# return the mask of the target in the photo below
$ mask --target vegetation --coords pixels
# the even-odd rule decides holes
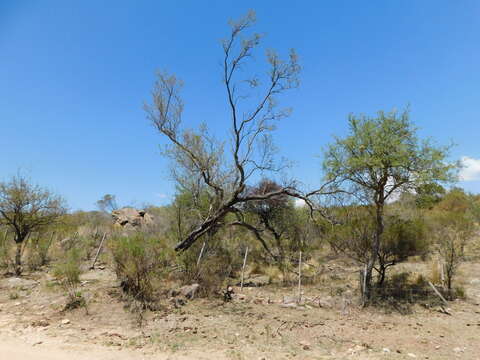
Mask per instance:
[[[180,93],[183,83],[175,75],[160,73],[154,88],[152,103],[145,108],[155,128],[169,141],[164,153],[172,160],[172,175],[177,189],[172,204],[145,209],[153,223],[132,223],[128,229],[119,224],[113,225],[109,213],[118,208],[115,195],[107,194],[95,203],[100,211],[67,213],[64,199],[18,175],[0,184],[0,267],[8,273],[12,268],[17,276],[22,275],[22,255],[27,253],[28,265],[25,270],[35,272],[51,270],[67,296],[67,308],[74,308],[85,303],[79,287],[82,269],[93,270],[97,259],[102,269],[111,269],[119,282],[123,300],[152,311],[178,287],[195,284],[199,289],[197,295],[232,300],[233,286],[262,277],[265,283],[290,287],[295,280],[296,304],[302,303],[302,285],[306,282],[315,283],[325,273],[325,259],[339,260],[362,274],[358,286],[364,304],[423,301],[430,295],[450,298],[463,293],[458,286],[461,265],[477,253],[479,246],[480,197],[450,186],[455,181],[457,165],[448,162],[449,147],[440,147],[419,138],[408,111],[379,112],[375,117],[351,115],[348,120],[349,134],[342,138],[336,138],[323,154],[324,184],[312,192],[300,191],[299,180],[279,181],[279,173],[286,165],[276,160],[272,136],[275,121],[287,117],[291,111],[277,107],[279,97],[298,86],[300,67],[294,50],[284,61],[273,51],[267,52],[267,70],[262,78],[247,74],[252,68],[247,65],[261,42],[261,35],[247,33],[256,20],[250,12],[245,18],[230,23],[230,35],[222,42],[223,58],[222,74],[230,123],[230,138],[214,138],[204,124],[197,130],[185,130],[182,121],[184,105]],[[393,266],[413,260],[420,262],[441,263],[441,276],[432,283],[425,274],[413,274]],[[327,282],[333,297],[351,290],[333,284],[343,275],[335,267],[330,275],[317,282]],[[11,293],[12,300],[22,295],[16,291]]]
[[[78,290],[78,287],[80,283],[80,279],[81,269],[80,271],[81,260],[79,252],[75,247],[66,253],[63,260],[56,265],[54,269],[54,275],[58,280],[64,290],[67,294],[68,301],[65,309],[75,308],[84,304],[84,300],[81,294]]]
[[[40,231],[46,227],[50,226],[59,220],[62,215],[66,212],[64,201],[61,197],[37,185],[32,184],[24,177],[18,175],[11,178],[10,181],[0,183],[0,220],[3,225],[9,228],[14,235],[14,240],[17,247],[15,257],[15,274],[20,275],[22,271],[21,262],[22,246],[27,239],[29,235],[36,231]]]
[[[413,191],[428,184],[453,181],[455,177],[454,170],[455,166],[447,163],[448,148],[436,147],[428,141],[420,141],[416,134],[416,129],[410,121],[408,109],[401,113],[394,111],[390,113],[379,112],[377,117],[357,116],[353,115],[349,116],[349,135],[344,138],[337,138],[334,143],[329,146],[325,153],[324,168],[327,180],[331,181],[333,186],[350,196],[352,203],[363,205],[365,209],[370,212],[374,230],[367,255],[368,259],[365,274],[365,299],[370,299],[372,284],[372,273],[378,260],[381,268],[385,266],[380,255],[385,231],[385,209],[387,202],[404,192]]]

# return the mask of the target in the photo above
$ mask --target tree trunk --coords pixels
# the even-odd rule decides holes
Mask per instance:
[[[22,244],[21,242],[17,242],[16,244],[17,248],[16,246],[15,265],[15,274],[18,276],[20,276],[22,272],[21,263],[22,248]]]
[[[380,265],[379,277],[377,283],[377,287],[382,287],[384,282],[386,273],[386,269],[387,269],[385,265],[381,264]]]
[[[371,250],[370,257],[368,261],[367,266],[365,277],[365,294],[364,294],[366,302],[370,300],[372,296],[372,276],[375,263],[379,253],[381,237],[384,229],[383,219],[384,201],[381,197],[376,203],[376,229],[374,239]],[[383,197],[383,189],[381,193]]]

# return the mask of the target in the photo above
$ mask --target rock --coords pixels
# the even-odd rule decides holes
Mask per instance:
[[[458,353],[464,352],[465,348],[455,347],[453,350],[453,352]]]
[[[63,319],[61,322],[61,324],[65,325],[70,324],[70,320],[68,319]]]
[[[472,279],[470,282],[471,285],[480,285],[480,279],[475,278],[477,279]]]
[[[407,353],[407,356],[411,358],[416,358],[417,356],[415,354],[411,353]]]
[[[6,287],[11,288],[9,289],[20,288],[27,289],[32,288],[38,285],[37,281],[21,278],[15,277],[13,278],[8,278],[6,282]]]
[[[114,220],[114,224],[119,227],[126,229],[134,229],[154,224],[153,223],[153,217],[144,210],[138,210],[134,208],[130,207],[124,207],[124,208],[112,211],[112,216]]]
[[[392,351],[388,348],[384,348],[381,350],[385,353],[389,353]]]
[[[283,304],[287,304],[296,303],[298,299],[298,297],[293,296],[289,296],[285,295],[284,297],[283,295]]]
[[[179,290],[180,294],[188,299],[193,299],[195,295],[195,294],[198,289],[200,285],[198,283],[194,283],[194,284],[181,287]]]
[[[326,297],[319,300],[318,299],[318,303],[319,307],[328,308],[333,308],[334,304],[334,300],[333,297],[329,296]]]
[[[50,325],[48,321],[44,320],[36,320],[31,323],[32,327],[46,327]]]
[[[244,281],[244,287],[258,287],[265,286],[269,284],[270,284],[270,277],[265,275],[253,275]]]
[[[197,291],[200,286],[198,283],[195,283],[191,285],[186,285],[179,288],[170,290],[169,295],[169,297],[173,297],[182,296],[186,298],[187,299],[193,299],[195,296],[196,291]]]
[[[311,344],[306,341],[300,341],[299,343],[301,346],[303,350],[310,350],[311,348]]]

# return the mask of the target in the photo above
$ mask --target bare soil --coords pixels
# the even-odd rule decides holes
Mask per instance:
[[[115,276],[109,269],[90,271],[83,275],[81,290],[87,300],[88,307],[64,312],[66,297],[56,282],[47,272],[27,274],[20,281],[13,278],[0,278],[0,359],[18,360],[97,359],[101,360],[148,359],[413,359],[480,359],[480,264],[467,263],[462,270],[468,299],[452,301],[450,305],[450,315],[443,313],[439,307],[427,307],[417,304],[402,313],[393,308],[361,308],[358,304],[354,284],[356,276],[355,270],[342,267],[337,264],[329,264],[316,284],[304,287],[303,298],[308,300],[305,306],[283,305],[284,297],[297,296],[296,289],[271,285],[265,287],[244,289],[242,298],[226,304],[220,299],[196,299],[177,309],[165,303],[163,310],[146,313],[141,317],[125,308]],[[422,263],[408,264],[409,268],[426,271]]]

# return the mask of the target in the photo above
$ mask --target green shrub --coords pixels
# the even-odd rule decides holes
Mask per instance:
[[[114,237],[109,240],[109,246],[112,252],[116,275],[125,294],[140,302],[145,307],[150,306],[155,300],[155,295],[154,280],[159,278],[168,268],[168,260],[170,252],[160,239],[140,233],[136,233],[131,236],[126,236]]]
[[[56,265],[54,269],[54,275],[57,279],[64,290],[67,294],[69,302],[68,301],[67,308],[72,308],[74,304],[78,305],[83,302],[81,301],[82,297],[78,290],[78,287],[80,283],[80,276],[81,272],[80,265],[80,255],[78,249],[72,248],[65,254],[65,259]]]
[[[11,255],[11,251],[13,243],[13,241],[9,240],[8,234],[6,231],[2,234],[0,234],[0,268],[9,270],[13,270],[13,263]]]

